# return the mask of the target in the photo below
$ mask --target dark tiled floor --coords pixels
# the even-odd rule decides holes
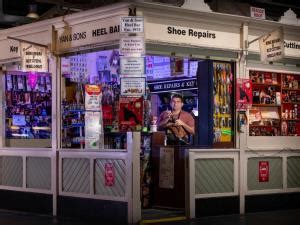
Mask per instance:
[[[278,211],[255,213],[250,213],[243,216],[236,215],[224,216],[208,217],[204,217],[199,219],[188,221],[173,222],[165,223],[156,223],[158,224],[171,225],[169,224],[179,225],[188,224],[195,225],[193,224],[206,225],[296,225],[300,224],[300,209],[295,210]],[[23,214],[13,212],[1,211],[0,214],[0,225],[89,225],[102,224],[101,221],[89,222],[85,221],[69,220],[59,220],[55,218],[48,216],[42,216]]]

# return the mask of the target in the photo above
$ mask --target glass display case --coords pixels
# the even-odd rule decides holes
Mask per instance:
[[[41,141],[36,143],[36,147],[51,147],[50,138],[51,140],[51,91],[51,75],[46,73],[22,72],[14,71],[16,72],[7,72],[5,75],[5,93],[6,99],[5,122],[6,145],[12,147],[17,143],[24,143],[24,145],[30,147],[29,144],[35,142],[33,141],[39,139],[49,140],[48,145]],[[31,140],[25,143],[24,140]]]

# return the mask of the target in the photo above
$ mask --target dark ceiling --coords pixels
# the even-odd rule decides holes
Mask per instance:
[[[123,1],[125,0],[0,0],[1,3],[0,8],[0,29],[3,29],[35,21],[26,17],[28,13],[30,4],[36,4],[37,8],[37,12],[40,16],[40,20],[42,20],[70,13],[75,11],[88,9]],[[205,0],[213,11],[217,12],[249,16],[250,13],[249,6],[265,8],[267,19],[277,21],[283,14],[286,11],[290,8],[297,14],[298,18],[300,17],[300,0],[229,0],[225,1],[219,0]],[[179,6],[183,4],[184,0],[152,0],[153,2],[157,2]]]

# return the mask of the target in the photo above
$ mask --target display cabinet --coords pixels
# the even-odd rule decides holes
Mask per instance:
[[[23,144],[26,140],[36,144],[36,147],[50,147],[51,131],[51,74],[41,73],[7,72],[5,76],[5,89],[6,103],[5,118],[6,126],[5,130],[6,140],[6,144],[8,147],[18,143]],[[44,141],[39,141],[40,139],[49,140],[47,143]],[[19,140],[14,141],[15,139]]]
[[[300,122],[298,113],[300,100],[300,90],[298,86],[300,80],[300,76],[272,72],[258,71],[251,70],[250,73],[250,78],[252,82],[253,97],[252,101],[253,103],[251,108],[249,111],[249,135],[252,136],[300,136]]]

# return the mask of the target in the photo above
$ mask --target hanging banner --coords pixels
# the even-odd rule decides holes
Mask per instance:
[[[140,76],[144,74],[145,72],[145,61],[144,57],[121,57],[120,59],[120,63],[121,75],[136,76]]]
[[[100,112],[90,112],[86,111],[85,114],[85,148],[88,149],[100,149],[100,145],[101,146],[103,145],[100,143],[101,129],[102,131],[101,122],[101,116]]]
[[[266,62],[276,61],[282,59],[284,56],[284,36],[283,29],[282,27],[278,29],[261,37],[259,40],[260,49],[261,61]]]
[[[121,33],[143,33],[144,31],[144,19],[143,17],[131,16],[129,17],[121,17]]]
[[[159,186],[160,188],[164,188],[173,189],[174,187],[174,148],[160,148],[160,153],[159,172]]]
[[[269,162],[267,161],[259,161],[259,182],[268,182],[269,180]]]
[[[237,79],[236,98],[236,104],[237,110],[245,110],[251,106],[253,97],[252,96],[252,83],[250,79],[243,79],[239,78]]]
[[[145,93],[145,78],[141,77],[125,77],[121,78],[121,95],[124,96],[143,96]]]
[[[88,110],[96,111],[100,111],[101,103],[101,96],[102,98],[101,91],[101,86],[99,85],[85,85],[85,109]]]
[[[115,172],[113,163],[105,163],[105,173],[104,177],[105,181],[105,186],[114,186],[115,182]]]
[[[22,66],[22,71],[29,72],[29,71],[40,72],[48,72],[48,65],[46,48],[44,47],[38,46],[31,44],[23,42],[20,43],[21,48]]]

